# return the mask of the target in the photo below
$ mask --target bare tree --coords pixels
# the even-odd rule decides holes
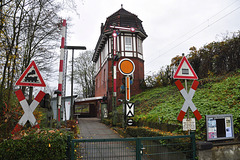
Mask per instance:
[[[38,64],[39,69],[44,72],[46,78],[48,78],[51,70],[51,66],[52,62],[56,60],[56,56],[54,56],[55,50],[59,46],[60,36],[60,28],[59,28],[61,21],[60,17],[58,17],[57,13],[61,7],[58,5],[54,5],[52,0],[42,0],[38,1],[34,1],[30,4],[32,8],[28,11],[28,15],[24,22],[24,35],[22,40],[24,43],[23,57],[27,58],[23,58],[21,72],[29,65],[30,61],[34,59]]]
[[[29,0],[12,0],[6,2],[8,3],[1,4],[1,22],[2,28],[0,34],[1,34],[0,39],[0,65],[2,66],[0,69],[0,107],[2,109],[3,102],[10,106],[11,99],[11,95],[16,81],[32,60],[35,60],[45,79],[48,78],[50,73],[51,73],[52,63],[55,59],[55,51],[60,40],[60,27],[61,20],[57,13],[61,8],[54,0],[39,0],[35,1]],[[0,108],[0,116],[1,118],[2,111]]]
[[[94,64],[92,61],[92,56],[94,52],[92,51],[86,51],[82,53],[75,59],[74,66],[74,81],[78,86],[78,88],[74,91],[79,95],[81,95],[81,97],[85,98],[94,96],[95,83],[94,82],[95,71]]]

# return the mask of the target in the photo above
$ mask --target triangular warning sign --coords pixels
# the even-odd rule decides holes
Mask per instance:
[[[176,72],[173,77],[175,79],[196,79],[194,80],[198,79],[198,77],[190,64],[185,56],[184,56],[181,61],[179,66],[178,67]]]
[[[32,61],[20,77],[16,83],[16,85],[25,86],[31,86],[46,87],[46,85],[36,65],[34,61]]]

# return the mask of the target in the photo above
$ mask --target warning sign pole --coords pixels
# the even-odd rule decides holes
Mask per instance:
[[[187,92],[187,79],[185,79],[185,89]],[[187,110],[187,119],[189,119],[189,107]],[[189,132],[189,134],[190,134],[190,133]]]
[[[187,108],[187,120],[189,120],[189,108]],[[187,92],[187,79],[185,79],[185,89]],[[188,130],[188,135],[190,135],[190,130]]]
[[[175,83],[183,97],[184,97],[185,101],[181,110],[177,118],[179,121],[183,121],[183,119],[185,115],[186,112],[187,114],[187,121],[189,121],[189,106],[192,111],[197,119],[198,120],[200,120],[202,117],[199,112],[195,106],[192,101],[193,96],[197,87],[199,83],[199,82],[195,80],[198,79],[198,78],[195,72],[190,64],[184,55],[183,53],[182,55],[183,57],[173,77],[174,79],[185,79],[185,89],[179,80],[176,81]],[[187,91],[187,79],[194,80],[194,81],[191,88],[190,89],[189,94]],[[190,129],[188,132],[190,136]]]

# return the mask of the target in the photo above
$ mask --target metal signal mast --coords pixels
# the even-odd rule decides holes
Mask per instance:
[[[113,125],[116,125],[116,105],[117,89],[117,82],[116,84],[117,76],[117,71],[116,73],[117,67],[117,61],[115,60],[113,60],[113,102],[112,100],[113,104]],[[128,31],[135,32],[135,28],[131,27],[132,28],[121,27],[117,26],[113,25],[115,26],[110,26],[110,28],[113,28],[113,34],[112,32],[113,40],[113,54],[112,59],[116,59],[115,58],[117,55],[117,35],[116,30],[124,30]]]

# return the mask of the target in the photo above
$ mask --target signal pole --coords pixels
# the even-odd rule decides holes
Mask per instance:
[[[110,26],[110,28],[113,28],[113,34],[112,32],[113,40],[113,54],[112,58],[113,74],[112,72],[113,76],[112,75],[113,79],[113,97],[112,101],[113,111],[113,124],[115,127],[116,123],[116,118],[117,120],[116,113],[116,106],[117,102],[116,104],[117,94],[117,88],[116,90],[117,86],[116,82],[117,76],[116,70],[117,68],[117,62],[118,61],[114,60],[116,56],[119,56],[116,53],[117,42],[116,44],[117,37],[116,29],[119,30],[125,30],[133,32],[135,32],[135,28],[131,27],[132,28],[121,27],[113,25],[114,26]]]
[[[74,50],[86,50],[86,47],[84,46],[65,46],[64,49],[72,49],[72,66],[71,81],[71,102],[70,111],[71,109],[70,119],[73,120],[73,71],[74,57]]]

